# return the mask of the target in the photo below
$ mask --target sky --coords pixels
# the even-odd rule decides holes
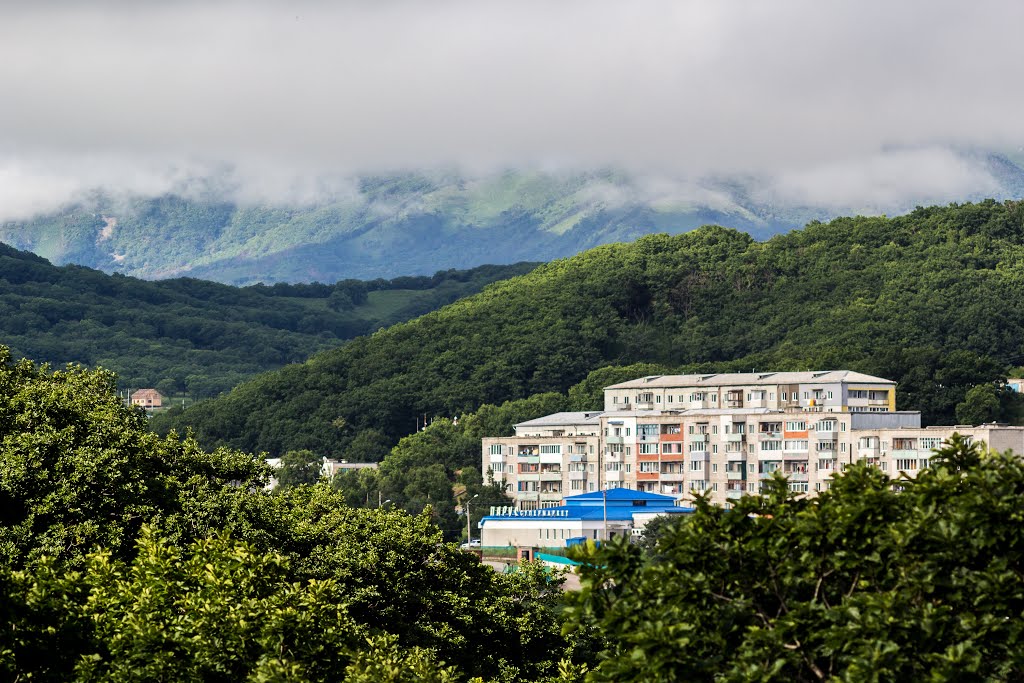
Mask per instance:
[[[924,197],[950,198],[990,190],[994,182],[982,166],[950,150],[993,149],[1024,153],[1024,41],[1019,40],[1024,4],[1016,0],[771,0],[398,0],[198,2],[162,0],[0,2],[0,219],[21,218],[56,207],[93,189],[146,194],[206,188],[249,201],[308,203],[352,187],[352,178],[365,173],[445,169],[472,176],[513,168],[565,173],[606,168],[622,169],[664,187],[694,188],[694,177],[755,177],[762,192],[785,201],[841,206]]]

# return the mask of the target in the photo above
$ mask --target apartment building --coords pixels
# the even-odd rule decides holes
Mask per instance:
[[[495,481],[503,483],[516,502],[517,509],[530,510],[558,506],[566,496],[600,490],[599,484],[601,480],[597,469],[601,445],[600,411],[585,412],[561,412],[515,425],[515,436],[503,438],[483,438],[483,462],[482,471],[487,479],[488,471]]]
[[[684,504],[704,492],[716,503],[726,505],[745,494],[758,493],[764,480],[781,471],[793,492],[812,494],[828,489],[831,477],[847,464],[864,460],[895,476],[901,472],[910,477],[927,464],[930,453],[955,431],[996,448],[1024,453],[1024,428],[1001,425],[921,427],[920,412],[895,410],[895,384],[888,380],[845,371],[829,372],[740,374],[643,378],[608,387],[605,392],[606,411],[599,413],[560,413],[517,425],[515,437],[484,439],[484,468],[505,484],[520,511],[558,506],[565,495],[619,488],[673,496]]]

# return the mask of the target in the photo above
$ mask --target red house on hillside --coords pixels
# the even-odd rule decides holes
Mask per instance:
[[[157,390],[150,388],[136,390],[131,396],[131,404],[145,408],[158,408],[162,407],[163,397]]]

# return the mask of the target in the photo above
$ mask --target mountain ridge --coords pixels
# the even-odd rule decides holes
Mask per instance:
[[[835,209],[766,195],[756,178],[711,178],[667,187],[617,171],[570,175],[511,172],[473,179],[442,173],[361,177],[356,187],[310,206],[260,205],[219,199],[212,189],[195,195],[166,195],[154,198],[95,195],[91,200],[33,220],[0,224],[0,240],[42,255],[57,264],[73,263],[148,279],[188,276],[238,285],[280,282],[332,282],[347,278],[371,279],[433,273],[441,269],[523,261],[547,261],[572,255],[601,244],[632,241],[648,233],[682,233],[707,224],[726,225],[762,239],[840,213]],[[984,170],[999,187],[992,192],[1002,198],[1024,197],[1024,171],[1007,156],[963,154],[964,161]]]

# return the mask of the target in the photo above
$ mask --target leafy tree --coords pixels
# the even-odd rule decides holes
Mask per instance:
[[[744,497],[729,511],[698,501],[696,513],[665,527],[651,554],[624,543],[584,550],[583,590],[570,598],[570,622],[602,631],[609,641],[588,681],[709,680],[1018,680],[1024,673],[1020,644],[1024,632],[1023,527],[1018,523],[1020,495],[1024,494],[1024,461],[1011,454],[991,454],[955,435],[915,480],[892,480],[875,468],[857,463],[816,499],[795,499],[781,478],[771,481],[767,495]]]
[[[314,484],[321,479],[322,460],[311,451],[307,450],[289,451],[282,456],[280,466],[275,473],[278,485],[283,488],[288,488],[296,486]]]
[[[398,508],[354,509],[325,482],[268,493],[263,488],[269,473],[266,464],[250,455],[222,449],[206,454],[191,440],[147,432],[145,415],[118,400],[110,373],[73,367],[57,372],[4,358],[0,365],[0,589],[0,676],[12,680],[283,680],[306,681],[363,680],[406,665],[393,679],[450,680],[482,675],[511,683],[556,676],[561,658],[581,666],[590,650],[561,635],[555,612],[559,591],[544,572],[526,567],[514,577],[504,577],[444,540],[442,531],[432,523],[432,506],[454,518],[451,484],[442,465],[422,468],[402,483],[422,513],[414,517]]]
[[[1001,406],[998,389],[992,384],[983,384],[974,387],[967,391],[964,401],[958,404],[956,408],[956,417],[959,424],[977,425],[998,420],[1001,412]]]

